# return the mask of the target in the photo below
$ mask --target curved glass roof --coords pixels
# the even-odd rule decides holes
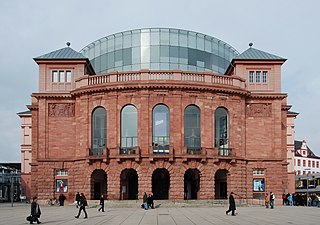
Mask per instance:
[[[110,35],[97,40],[86,46],[80,51],[84,56],[88,57],[97,74],[101,74],[113,71],[137,71],[142,69],[157,70],[169,70],[180,69],[186,71],[199,71],[197,72],[209,71],[221,74],[225,72],[233,58],[237,55],[239,55],[238,51],[228,44],[216,38],[203,34],[191,31],[169,28],[150,28],[146,29],[139,29],[126,31]]]

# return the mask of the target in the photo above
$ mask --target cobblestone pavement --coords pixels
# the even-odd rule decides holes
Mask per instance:
[[[55,206],[41,206],[42,214],[40,220],[43,224],[49,224],[56,225],[61,224],[72,225],[70,224],[93,225],[107,224],[114,225],[195,225],[210,225],[215,224],[219,225],[232,224],[241,224],[245,225],[256,224],[296,224],[303,225],[320,224],[320,208],[312,207],[299,207],[279,206],[274,209],[267,209],[261,206],[253,207],[237,207],[237,216],[227,216],[225,213],[227,207],[208,207],[186,208],[159,208],[147,210],[136,208],[108,208],[106,203],[106,212],[98,212],[97,207],[87,208],[88,218],[84,219],[82,214],[79,219],[74,218],[78,211],[74,206],[65,206],[61,207]],[[3,203],[0,206],[0,224],[8,224],[13,225],[28,224],[26,218],[30,211],[30,204],[15,204],[11,208],[11,204]]]

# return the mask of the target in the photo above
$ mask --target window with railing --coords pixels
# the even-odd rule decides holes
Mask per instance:
[[[103,151],[103,149],[106,145],[106,125],[107,121],[106,120],[106,110],[102,107],[98,107],[93,111],[92,116],[92,146],[90,154],[93,155],[102,155]]]
[[[187,148],[187,153],[192,154],[198,154],[200,153],[201,145],[201,139],[200,132],[201,134],[200,123],[201,123],[200,118],[200,110],[197,106],[193,105],[189,105],[191,106],[186,107],[184,114],[184,143]]]
[[[152,116],[153,114],[152,120],[153,130],[152,134],[152,139],[153,153],[158,154],[167,154],[169,153],[170,133],[170,117],[169,110],[167,106],[162,104],[158,104],[160,105],[156,105],[153,109]]]
[[[138,115],[136,107],[132,105],[127,105],[122,109],[121,114],[121,144],[120,148],[121,150],[121,154],[135,154],[135,148],[137,145],[138,137],[137,139],[138,129]]]
[[[222,107],[220,107],[216,109],[215,114],[215,145],[218,149],[218,155],[226,156],[230,155],[231,151],[229,147],[229,118],[228,113],[226,109]]]

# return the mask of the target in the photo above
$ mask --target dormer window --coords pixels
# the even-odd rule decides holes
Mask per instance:
[[[267,71],[249,71],[249,83],[267,83]]]
[[[69,70],[56,70],[52,71],[52,82],[61,82],[59,83],[71,82],[71,71]]]

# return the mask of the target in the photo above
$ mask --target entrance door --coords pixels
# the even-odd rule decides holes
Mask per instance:
[[[153,172],[152,179],[152,188],[153,196],[155,200],[166,199],[170,198],[169,197],[169,196],[170,176],[168,171],[165,169],[157,169]]]
[[[227,175],[228,171],[224,169],[220,169],[216,172],[215,177],[215,199],[227,199]]]
[[[185,200],[192,199],[197,199],[198,192],[200,187],[200,178],[199,171],[196,169],[189,169],[185,172],[184,179],[184,198]]]
[[[126,169],[121,172],[121,199],[124,200],[132,200],[137,199],[138,191],[138,175],[135,169]]]
[[[102,195],[107,196],[107,176],[104,170],[98,169],[96,170],[94,170],[91,176],[91,198],[95,200],[99,200],[101,196]]]

